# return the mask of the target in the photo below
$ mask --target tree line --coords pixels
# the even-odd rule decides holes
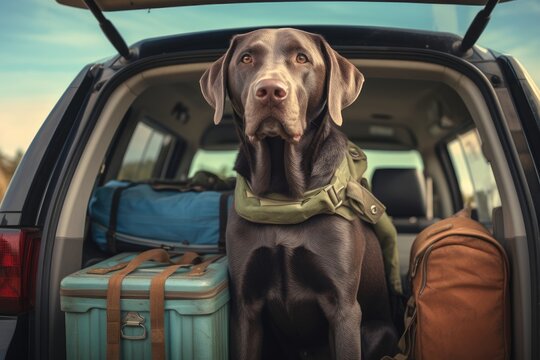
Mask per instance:
[[[22,151],[18,151],[14,157],[9,157],[5,155],[0,151],[0,202],[2,200],[12,176],[21,159],[23,154]]]

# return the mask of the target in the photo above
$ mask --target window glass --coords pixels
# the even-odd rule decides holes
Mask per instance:
[[[197,171],[209,171],[223,178],[232,177],[236,176],[236,173],[233,169],[238,152],[237,150],[223,150],[219,151],[213,150],[207,150],[199,149],[196,153],[191,164],[188,177],[192,177]]]
[[[364,176],[367,179],[371,182],[371,180],[374,170],[381,168],[415,168],[422,172],[424,168],[423,162],[421,156],[418,151],[414,150],[364,150],[368,160],[368,166]]]
[[[492,209],[501,205],[499,195],[491,167],[487,160],[483,155],[481,148],[481,143],[477,130],[472,130],[459,136],[448,144],[448,150],[460,188],[464,205],[468,205],[472,208],[477,210],[479,221],[487,224],[491,223]]]
[[[423,163],[420,155],[416,150],[400,151],[374,150],[365,150],[368,160],[368,168],[364,176],[370,180],[375,169],[380,168],[416,168],[423,172]],[[209,171],[223,177],[227,177],[236,176],[233,166],[237,155],[237,150],[217,151],[204,150],[200,149],[196,153],[191,165],[189,173],[190,177],[194,175],[197,171],[202,170]]]
[[[158,164],[158,160],[163,152],[168,150],[173,140],[172,136],[153,128],[145,123],[139,122],[130,141],[126,152],[124,156],[118,178],[124,180],[138,181],[151,179],[156,169],[156,165],[164,165]]]

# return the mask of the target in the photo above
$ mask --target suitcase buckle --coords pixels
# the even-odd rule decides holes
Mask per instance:
[[[121,330],[121,338],[129,340],[144,340],[146,337],[146,328],[144,324],[145,320],[139,313],[135,312],[128,312],[124,318],[122,323]],[[141,334],[137,335],[127,335],[123,332],[125,327],[139,327],[143,329]]]

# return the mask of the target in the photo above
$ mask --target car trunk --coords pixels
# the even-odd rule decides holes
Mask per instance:
[[[204,70],[222,51],[206,51],[188,55],[175,53],[154,57],[154,61],[130,65],[120,74],[107,81],[101,90],[92,96],[101,99],[101,108],[90,117],[95,125],[90,137],[79,145],[81,149],[73,175],[66,183],[66,196],[58,210],[58,222],[54,236],[54,249],[51,260],[54,271],[48,282],[51,308],[49,323],[55,330],[56,337],[49,339],[55,345],[49,348],[54,357],[62,356],[63,342],[63,316],[58,307],[58,287],[60,278],[105,255],[92,249],[87,230],[87,205],[95,188],[112,165],[109,161],[114,157],[115,141],[121,137],[127,123],[142,114],[157,118],[171,117],[170,111],[179,99],[199,121],[177,126],[185,138],[190,140],[182,162],[186,164],[203,141],[205,134],[211,127],[211,111],[198,92],[198,80]],[[377,49],[356,49],[349,46],[341,51],[366,74],[367,83],[365,91],[356,104],[345,112],[345,117],[352,120],[344,125],[344,131],[365,146],[382,148],[417,148],[426,158],[426,163],[434,161],[437,142],[458,129],[476,125],[483,137],[488,138],[493,124],[485,103],[478,102],[478,86],[489,86],[465,63],[441,54],[410,51],[386,49],[384,53]],[[459,120],[450,128],[440,127],[438,137],[430,136],[428,124],[434,108],[445,109],[447,117]],[[436,215],[442,217],[449,215],[455,210],[449,190],[443,185],[438,194],[442,202]],[[501,183],[505,165],[494,155],[500,151],[495,147],[488,150],[496,164],[495,175]],[[433,162],[430,171],[438,184],[445,184],[443,168]],[[412,237],[402,236],[402,254],[406,254]],[[338,27],[318,30],[327,32],[337,39],[341,31]],[[406,126],[409,130],[404,133],[396,131],[394,136],[385,139],[383,135]],[[72,258],[82,259],[78,265],[60,260],[68,255]],[[513,301],[520,304],[524,299],[516,288]],[[156,49],[156,45],[141,43],[140,48]],[[386,97],[389,88],[395,92],[390,103]],[[226,45],[227,34],[222,34],[221,49]],[[382,118],[391,120],[386,126],[380,124]],[[504,192],[505,203],[513,195]],[[162,44],[173,43],[167,39],[161,39]],[[521,344],[524,339],[516,339],[516,344]],[[211,39],[212,34],[199,35]],[[183,165],[184,175],[188,169]],[[182,42],[181,37],[173,42]],[[522,326],[517,319],[516,326]],[[411,141],[410,133],[415,135]]]
[[[182,160],[186,164],[203,141],[203,135],[211,126],[210,109],[203,104],[198,93],[197,81],[205,68],[223,52],[231,35],[249,29],[239,29],[144,41],[128,48],[112,25],[106,21],[101,11],[222,3],[229,2],[165,1],[113,1],[98,1],[94,11],[106,34],[122,56],[101,65],[101,78],[89,101],[96,106],[83,114],[81,124],[86,127],[87,134],[72,146],[77,148],[69,164],[69,175],[63,181],[57,209],[47,220],[49,255],[47,261],[51,268],[41,279],[41,294],[48,299],[38,311],[38,316],[43,316],[37,331],[38,349],[46,351],[50,358],[62,358],[65,353],[63,316],[59,307],[59,284],[63,277],[104,256],[89,245],[87,205],[95,188],[106,174],[114,149],[114,141],[121,136],[130,117],[143,112],[168,112],[175,99],[184,98],[197,104],[192,106],[203,120],[197,126],[181,129],[186,138],[192,139]],[[458,35],[371,28],[328,27],[303,27],[309,31],[323,33],[330,42],[364,72],[373,86],[366,89],[366,99],[347,111],[346,116],[358,122],[343,127],[346,133],[360,138],[370,132],[373,136],[359,140],[370,146],[385,148],[396,146],[419,148],[424,153],[436,179],[442,186],[438,195],[441,202],[437,216],[445,217],[455,210],[455,203],[441,164],[437,165],[437,143],[459,128],[477,127],[486,145],[485,152],[494,165],[495,178],[501,186],[501,196],[506,204],[518,204],[514,190],[505,178],[509,171],[502,148],[496,140],[495,124],[502,122],[499,110],[493,106],[492,86],[472,64],[495,64],[493,56],[474,50],[455,53],[462,40]],[[527,318],[530,298],[525,295],[529,269],[522,266],[515,269],[513,293],[515,358],[528,358],[531,334]],[[505,210],[505,229],[497,229],[496,237],[507,244],[512,261],[521,258],[518,253],[525,251],[519,242],[522,238],[522,221],[519,212],[512,213]],[[442,132],[435,137],[429,135],[432,110],[447,109],[452,117],[459,120],[452,129],[445,129],[442,123],[435,122]],[[384,125],[373,130],[384,119],[396,119],[404,107],[410,108],[410,115],[396,122],[395,129],[402,129],[410,120],[415,124],[407,132],[395,131],[391,140],[379,137],[395,125]],[[425,1],[431,3],[482,5],[483,1]],[[395,89],[395,101],[390,107],[385,99],[387,89]],[[361,45],[346,39],[354,31],[359,39],[371,39]],[[63,5],[86,7],[82,1],[58,0]],[[412,237],[403,237],[402,255],[406,253]],[[479,37],[478,25],[474,25],[474,37]],[[186,173],[188,165],[182,165],[180,171]],[[455,54],[462,54],[467,60],[456,58]],[[411,140],[410,132],[420,137]],[[148,104],[156,107],[148,110]]]

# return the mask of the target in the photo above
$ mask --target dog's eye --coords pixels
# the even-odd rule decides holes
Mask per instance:
[[[249,54],[243,54],[241,58],[241,62],[245,64],[249,64],[253,62],[253,59],[251,55]]]
[[[296,61],[301,64],[307,63],[308,62],[308,58],[305,54],[301,53],[298,53],[296,57]]]

